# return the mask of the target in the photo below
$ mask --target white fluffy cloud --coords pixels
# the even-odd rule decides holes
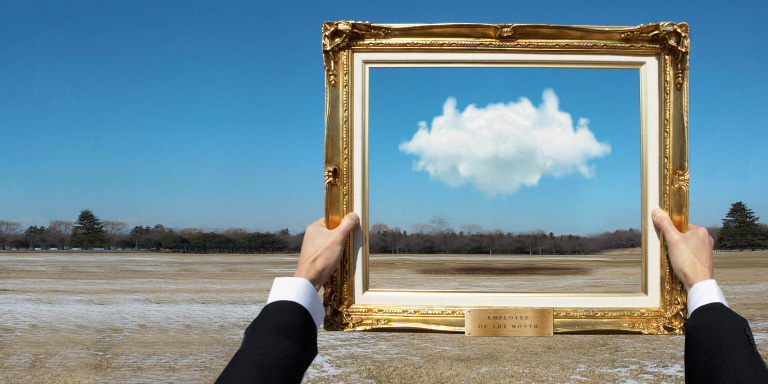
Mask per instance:
[[[543,175],[548,175],[556,178],[575,173],[590,179],[594,174],[594,166],[589,164],[589,160],[609,155],[611,148],[609,144],[598,141],[588,127],[588,119],[580,118],[575,128],[570,114],[559,110],[559,101],[553,89],[544,89],[542,97],[543,103],[536,108],[527,98],[520,98],[517,102],[490,104],[483,109],[470,104],[464,111],[457,111],[455,98],[448,98],[443,107],[443,114],[434,118],[430,128],[426,122],[419,122],[419,128],[411,140],[400,144],[400,151],[418,157],[414,162],[414,170],[428,172],[431,177],[452,186],[459,186],[469,183],[479,190],[489,195],[505,195],[514,193],[522,186],[535,186]]]

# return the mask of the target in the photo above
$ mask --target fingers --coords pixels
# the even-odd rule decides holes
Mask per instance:
[[[339,236],[345,237],[357,227],[359,223],[359,216],[353,212],[346,215],[339,225],[335,230],[339,232]]]
[[[344,236],[348,235],[359,223],[359,217],[356,212],[352,212],[347,214],[337,227],[332,230],[342,232]],[[307,228],[319,226],[327,229],[325,218],[321,218],[309,225]]]
[[[659,208],[654,208],[651,214],[653,222],[664,234],[668,239],[672,239],[681,236],[681,234],[674,225],[670,218],[664,211]]]
[[[340,223],[338,227],[331,231],[333,236],[332,239],[336,242],[339,247],[343,247],[343,246],[346,241],[349,234],[358,226],[359,220],[359,216],[355,213],[349,213]]]
[[[344,251],[344,245],[349,235],[359,224],[359,216],[354,213],[349,213],[334,230],[330,230],[326,228],[324,219],[320,219],[308,226],[302,243],[302,247],[296,272],[293,276],[305,278],[310,281],[318,291],[337,267]]]
[[[687,233],[683,234],[678,231],[669,217],[663,210],[657,208],[652,211],[652,218],[654,223],[663,233],[666,239],[669,255],[669,259],[673,270],[688,291],[698,282],[713,278],[712,259],[712,249],[713,241],[706,228],[689,223]]]
[[[327,229],[324,218],[321,218],[308,226],[305,233],[312,233],[316,232],[322,233],[326,232],[331,233],[330,239],[334,239],[340,242],[344,242],[346,238],[359,224],[359,216],[353,212],[346,215],[339,225],[339,226],[332,230]]]

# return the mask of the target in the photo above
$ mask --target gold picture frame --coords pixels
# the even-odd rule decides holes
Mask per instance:
[[[554,309],[554,333],[594,333],[617,332],[652,334],[683,334],[687,316],[684,288],[672,272],[664,243],[650,218],[650,210],[658,205],[666,210],[679,230],[687,231],[688,211],[688,162],[687,139],[688,81],[688,24],[670,22],[624,27],[505,24],[380,24],[342,21],[323,23],[322,43],[326,81],[325,104],[325,205],[327,225],[333,229],[348,212],[359,212],[363,227],[351,235],[339,267],[325,285],[324,302],[326,311],[325,328],[331,330],[422,330],[463,332],[465,309],[481,307],[533,307]],[[439,66],[482,67],[509,66],[585,68],[634,68],[640,73],[642,184],[642,293],[612,293],[494,293],[449,291],[368,290],[367,275],[368,220],[366,151],[367,71],[374,66]]]

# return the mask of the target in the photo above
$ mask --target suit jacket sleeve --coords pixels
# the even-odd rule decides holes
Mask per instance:
[[[242,345],[221,374],[216,383],[300,383],[306,370],[317,354],[317,327],[309,312],[300,304],[290,301],[275,301],[265,306],[257,317],[246,330]]]
[[[764,361],[757,350],[748,322],[742,317],[721,303],[710,303],[697,308],[690,316],[686,330],[685,345],[685,365],[686,383],[768,383],[768,370]]]

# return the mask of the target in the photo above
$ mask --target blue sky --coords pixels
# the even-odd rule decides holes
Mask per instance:
[[[463,224],[479,225],[488,230],[523,232],[539,229],[561,233],[587,234],[601,231],[640,226],[639,71],[633,70],[499,68],[487,69],[374,68],[370,74],[369,150],[370,154],[370,220],[410,230],[413,223],[428,223],[434,214],[447,220],[458,231]],[[534,157],[529,153],[507,161],[510,152],[523,151],[518,144],[527,140],[524,136],[508,138],[512,145],[500,143],[509,136],[497,134],[488,141],[471,142],[463,138],[451,139],[455,131],[432,139],[440,142],[435,147],[443,148],[454,143],[455,152],[434,148],[441,162],[469,163],[477,177],[467,177],[460,186],[418,169],[419,155],[405,152],[399,144],[412,140],[420,121],[425,121],[427,129],[435,130],[434,116],[442,115],[447,96],[455,98],[457,112],[465,111],[469,104],[475,104],[476,116],[489,108],[488,104],[519,105],[521,96],[527,98],[534,107],[540,107],[545,89],[550,89],[559,100],[559,112],[570,115],[569,131],[577,128],[578,118],[590,118],[587,127],[597,140],[608,148],[608,154],[590,157],[586,164],[593,171],[585,175],[575,170],[562,175],[533,171],[541,178],[529,185],[511,185],[507,182],[540,165],[525,161]],[[487,117],[470,117],[481,128],[493,124]],[[514,110],[505,108],[505,119],[522,116]],[[478,132],[466,132],[469,137],[479,137]],[[504,126],[502,132],[509,132],[512,127]],[[529,143],[532,148],[541,144]],[[499,155],[488,155],[496,150]]]
[[[0,4],[0,220],[18,220],[26,225],[46,225],[51,220],[74,220],[81,209],[91,209],[103,220],[125,220],[130,226],[162,224],[172,227],[242,228],[274,231],[285,227],[296,233],[323,214],[323,131],[324,77],[320,44],[322,22],[332,20],[360,20],[381,23],[418,23],[451,22],[629,25],[666,21],[688,22],[691,26],[689,138],[691,167],[690,208],[692,222],[704,225],[719,224],[733,202],[743,201],[760,216],[768,215],[767,187],[768,139],[763,111],[766,89],[766,53],[758,39],[768,6],[758,2],[697,2],[694,6],[676,2],[500,2],[318,2],[110,1],[19,1]],[[563,110],[588,119],[599,141],[599,116],[583,110],[567,94],[573,89],[555,89]],[[505,100],[457,99],[459,110],[471,103],[508,102],[525,95],[536,105],[541,104],[541,89]],[[446,96],[443,92],[431,99],[435,113],[401,125],[415,131],[418,120],[429,121],[440,112]],[[597,182],[608,157],[594,160]],[[410,166],[414,156],[399,153]],[[500,201],[508,203],[525,189]]]

